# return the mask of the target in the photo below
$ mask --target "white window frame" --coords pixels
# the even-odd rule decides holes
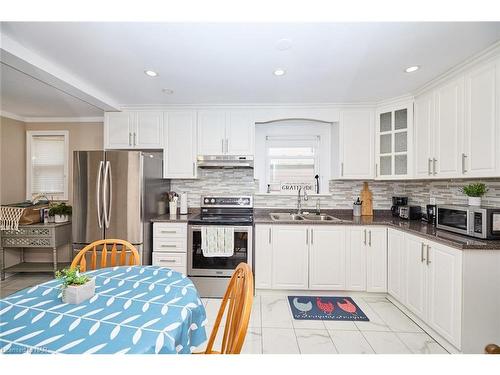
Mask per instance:
[[[314,147],[314,174],[315,174],[319,174],[320,168],[320,158],[319,156],[321,148],[320,145],[320,136],[301,135],[297,135],[293,136],[291,135],[289,136],[266,136],[265,153],[266,151],[265,160],[265,174],[266,172],[265,182],[266,186],[271,183],[270,178],[271,167],[270,163],[269,148],[270,145],[280,145],[286,147],[290,145],[290,143],[295,143],[299,142],[304,144],[307,147]],[[312,175],[310,183],[313,184],[314,180],[314,175]],[[295,159],[295,157],[289,157],[289,159]],[[288,157],[284,157],[282,158],[288,159]]]
[[[45,131],[35,131],[31,130],[26,132],[26,194],[27,200],[32,200],[33,196],[32,190],[32,167],[31,163],[32,157],[32,146],[33,136],[64,136],[64,161],[65,159],[64,168],[64,188],[63,194],[54,194],[48,193],[48,198],[50,199],[67,201],[69,196],[68,189],[69,153],[69,131],[65,130]]]

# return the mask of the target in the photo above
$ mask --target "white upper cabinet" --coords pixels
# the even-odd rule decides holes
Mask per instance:
[[[135,112],[109,112],[105,114],[104,131],[104,139],[105,149],[159,149],[163,148],[163,112],[159,111],[139,111]]]
[[[196,149],[196,111],[173,111],[164,113],[165,129],[164,127],[165,138],[164,142],[165,146],[164,153],[164,178],[197,178],[196,158],[197,154]]]
[[[133,148],[132,139],[133,130],[135,125],[134,121],[135,117],[135,113],[125,112],[105,112],[104,129],[104,143],[106,149],[116,149]]]
[[[198,155],[254,155],[254,126],[253,113],[250,111],[236,110],[228,111],[204,110],[198,112]]]
[[[427,93],[420,96],[415,99],[415,122],[414,126],[415,158],[415,177],[426,178],[432,177],[433,139],[432,134],[434,123],[434,100],[433,93]]]
[[[399,104],[381,108],[377,110],[376,119],[376,154],[375,177],[378,179],[398,179],[410,177],[412,173],[412,154],[413,116],[413,102],[405,102]]]
[[[236,110],[232,111],[229,111],[227,116],[226,133],[226,153],[230,155],[254,155],[254,149],[255,127],[253,112],[249,111],[241,111]]]
[[[477,177],[489,177],[499,174],[498,155],[500,147],[499,133],[500,123],[500,117],[498,114],[500,107],[500,96],[498,93],[499,86],[498,72],[500,71],[498,62],[492,62],[468,73],[465,77],[465,136],[463,161],[464,165],[464,176]]]
[[[498,92],[500,85],[499,71],[500,65],[498,61],[486,63],[444,83],[431,91],[416,97],[415,102],[415,123],[414,127],[415,171],[414,176],[418,178],[453,178],[476,177],[495,177],[500,175],[500,96]]]
[[[198,155],[220,155],[225,153],[226,145],[225,139],[226,117],[226,111],[206,110],[198,111]]]
[[[433,167],[433,174],[439,177],[453,177],[462,173],[462,169],[461,146],[463,141],[464,97],[464,79],[461,77],[453,81],[442,86],[435,90],[435,116],[434,139],[434,148],[432,165]]]
[[[345,240],[345,229],[339,226],[315,226],[310,229],[310,234],[309,239],[310,245],[309,260],[310,258],[309,273],[309,288],[321,290],[345,290],[346,286],[345,280],[345,257],[346,253]]]
[[[339,174],[340,179],[370,179],[374,177],[374,111],[370,110],[345,110],[340,113],[339,137],[340,141]]]
[[[136,124],[133,136],[134,147],[145,149],[158,149],[163,147],[163,112],[159,111],[149,112],[137,112],[136,117]]]

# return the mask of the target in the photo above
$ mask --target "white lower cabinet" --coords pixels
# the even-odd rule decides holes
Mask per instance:
[[[387,248],[388,252],[388,258],[387,287],[388,293],[401,303],[405,300],[406,280],[405,263],[406,265],[406,252],[405,235],[402,231],[388,229],[388,244]]]
[[[366,228],[357,226],[359,227],[351,227],[345,229],[346,233],[346,290],[361,291],[366,291],[366,248],[365,244]]]
[[[366,290],[369,292],[374,292],[385,293],[387,290],[387,228],[383,227],[368,227],[367,229],[366,261]]]
[[[273,245],[272,256],[272,284],[274,289],[308,289],[308,265],[309,227],[300,225],[278,225],[272,227],[272,241]]]
[[[272,243],[272,225],[255,225],[255,240],[254,242],[256,250],[254,256],[255,268],[255,288],[260,289],[272,289],[272,258],[273,254]]]
[[[345,260],[346,254],[345,229],[339,226],[323,226],[310,227],[309,267],[309,288],[320,290],[346,290],[346,273]]]
[[[460,350],[461,344],[462,314],[462,251],[424,239],[420,237],[404,233],[390,228],[388,232],[389,244],[389,285],[388,292],[392,296],[449,342]],[[403,245],[402,236],[405,240]]]
[[[187,223],[178,223],[156,222],[153,225],[153,243],[152,264],[156,266],[166,267],[178,272],[185,274],[187,274]]]

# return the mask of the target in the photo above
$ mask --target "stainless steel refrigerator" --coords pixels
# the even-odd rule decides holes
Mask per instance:
[[[135,245],[140,254],[142,264],[151,265],[152,241],[152,225],[150,221],[156,214],[156,203],[159,199],[162,191],[169,190],[168,181],[162,180],[163,157],[161,152],[127,151],[75,151],[73,157],[73,213],[72,217],[73,239],[73,250],[77,251],[93,241],[104,239],[124,239]]]

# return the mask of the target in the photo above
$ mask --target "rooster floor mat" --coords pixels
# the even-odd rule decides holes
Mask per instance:
[[[368,317],[363,312],[350,297],[329,297],[307,296],[288,296],[288,300],[291,308],[294,319],[299,320],[327,320],[350,321],[369,321]]]

